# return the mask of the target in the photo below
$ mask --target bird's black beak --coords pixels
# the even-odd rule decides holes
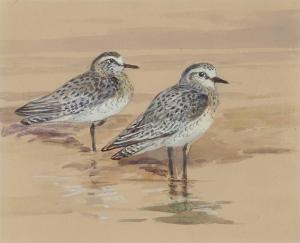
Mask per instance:
[[[128,68],[137,69],[140,67],[136,65],[128,64],[124,63],[123,67],[124,65],[124,68]]]
[[[214,77],[213,79],[212,77],[212,81],[215,83],[220,83],[229,84],[229,82],[218,77]]]

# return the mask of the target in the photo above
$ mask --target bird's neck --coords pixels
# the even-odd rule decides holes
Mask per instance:
[[[102,69],[94,69],[96,68],[90,70],[97,73],[101,76],[106,77],[114,77],[119,79],[123,79],[127,77],[127,76],[123,70],[121,71],[109,72]]]
[[[216,90],[216,86],[214,85],[204,85],[199,82],[195,81],[188,81],[180,80],[179,83],[181,85],[188,85],[192,87],[200,90],[206,93],[211,92],[217,91]]]
[[[122,96],[129,96],[131,100],[134,90],[134,88],[128,77],[126,73],[122,71],[114,75],[114,77],[118,79],[120,82],[120,87],[119,91],[120,91],[119,95]]]
[[[188,85],[194,88],[195,89],[200,90],[198,91],[205,94],[208,96],[209,104],[212,109],[212,110],[214,113],[217,108],[219,103],[219,97],[218,93],[217,88],[214,84],[214,86],[207,86],[200,84],[202,83],[196,82],[182,82],[181,85]]]
[[[209,103],[213,113],[215,113],[216,110],[219,104],[219,96],[218,91],[216,87],[212,88],[206,88],[207,96],[208,94]]]
[[[111,79],[113,78],[118,80],[119,84],[121,89],[126,89],[131,93],[133,93],[133,86],[129,79],[127,75],[123,70],[118,72],[106,72],[100,69],[91,69],[91,71],[96,72],[99,76],[109,78],[107,79]]]
[[[117,72],[113,74],[109,74],[112,76],[118,79],[123,82],[130,82],[128,77],[126,73],[123,71],[119,72]]]

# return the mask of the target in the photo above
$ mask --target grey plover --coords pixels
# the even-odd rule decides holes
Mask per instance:
[[[113,159],[118,160],[126,157],[162,147],[167,147],[169,162],[168,164],[170,177],[174,179],[174,171],[172,158],[175,147],[182,147],[183,155],[183,179],[187,179],[187,156],[190,144],[201,136],[209,128],[213,121],[215,112],[219,102],[218,94],[215,83],[229,83],[218,77],[214,66],[207,63],[194,64],[185,69],[180,78],[179,83],[159,93],[152,101],[146,110],[111,142],[101,150],[106,151],[118,148],[123,148],[111,157]]]
[[[72,79],[53,92],[43,97],[33,100],[15,111],[15,114],[26,117],[20,122],[26,125],[30,125],[35,123],[52,122],[64,122],[66,121],[90,123],[90,131],[92,142],[92,150],[96,152],[95,133],[96,126],[102,125],[107,118],[119,112],[128,104],[132,97],[134,89],[132,85],[124,71],[124,68],[138,68],[138,66],[124,63],[121,55],[116,52],[105,52],[94,59],[88,71]]]

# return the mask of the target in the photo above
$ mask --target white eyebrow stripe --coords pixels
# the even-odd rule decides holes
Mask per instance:
[[[101,58],[100,61],[101,62],[105,61],[109,59],[114,59],[118,64],[123,65],[124,63],[122,57],[117,57],[119,58],[112,56],[108,56]]]
[[[209,77],[207,78],[211,78],[215,75],[213,75],[213,71],[216,71],[214,70],[206,70],[201,67],[193,69],[192,69],[187,73],[187,77],[190,76],[191,73],[198,72],[203,72]]]

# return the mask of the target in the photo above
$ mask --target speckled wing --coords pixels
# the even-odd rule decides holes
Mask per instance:
[[[122,132],[119,135],[115,140],[102,149],[105,151],[130,145],[169,136],[175,133],[185,126],[189,122],[201,116],[208,104],[208,96],[199,90],[189,86],[190,85],[176,85],[157,95],[152,101],[147,110],[134,121]]]
[[[15,111],[17,115],[28,117],[42,117],[42,120],[37,119],[37,122],[41,122],[45,120],[50,120],[64,116],[78,113],[90,107],[100,104],[109,98],[114,96],[117,91],[119,83],[118,79],[114,78],[101,77],[100,75],[94,72],[88,72],[80,75],[69,81],[49,95],[39,98],[28,103]]]

